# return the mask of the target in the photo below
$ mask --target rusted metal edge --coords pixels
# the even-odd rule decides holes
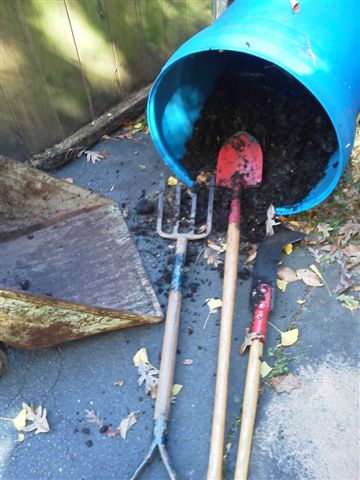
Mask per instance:
[[[0,340],[5,343],[16,348],[27,349],[45,348],[87,336],[118,329],[127,328],[148,323],[158,323],[163,319],[163,315],[154,293],[153,312],[148,314],[139,312],[129,312],[78,304],[44,296],[29,294],[29,293],[0,288],[0,317],[1,321]]]

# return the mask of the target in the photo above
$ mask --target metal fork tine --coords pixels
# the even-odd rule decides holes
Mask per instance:
[[[178,233],[179,229],[180,221],[180,215],[181,195],[181,184],[179,180],[178,179],[176,186],[175,206],[175,213],[176,223],[174,229],[174,233]]]
[[[162,173],[160,177],[159,192],[158,208],[157,227],[157,233],[162,236],[162,227],[163,215],[164,201],[165,181],[164,176]]]
[[[213,175],[210,180],[209,196],[208,201],[208,207],[207,222],[206,237],[210,232],[212,227],[213,209],[214,193],[215,189],[214,182],[215,180]]]
[[[193,234],[195,229],[195,224],[196,210],[197,200],[197,196],[195,193],[191,193],[191,197],[192,199],[191,204],[190,223],[190,234]]]

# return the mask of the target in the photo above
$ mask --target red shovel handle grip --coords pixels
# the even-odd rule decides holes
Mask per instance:
[[[271,308],[271,304],[272,288],[267,284],[263,283],[258,285],[256,289],[256,293],[259,298],[256,302],[255,305],[251,330],[251,333],[254,333],[258,335],[258,339],[264,342],[266,337],[267,325],[268,318]]]

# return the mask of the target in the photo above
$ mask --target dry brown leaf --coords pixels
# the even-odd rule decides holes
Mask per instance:
[[[271,384],[277,393],[281,394],[282,393],[288,393],[295,389],[299,389],[301,387],[301,383],[300,380],[291,373],[290,373],[286,375],[280,375],[272,378],[270,381]]]
[[[302,280],[306,285],[314,287],[321,287],[324,285],[323,284],[315,273],[308,269],[297,269],[296,272],[298,278]]]
[[[145,394],[150,395],[152,399],[156,398],[159,379],[159,370],[154,367],[150,364],[140,360],[138,366],[138,372],[139,376],[138,383],[139,386],[144,385]]]
[[[360,247],[356,245],[352,244],[351,244],[346,247],[342,249],[343,254],[348,257],[358,257],[360,254]]]
[[[212,252],[210,248],[206,247],[204,249],[204,257],[209,265],[213,265],[216,267],[218,267],[222,262],[216,252]]]
[[[23,402],[22,405],[23,408],[26,409],[26,417],[28,421],[33,422],[22,429],[25,432],[29,432],[35,430],[35,434],[50,432],[50,428],[46,416],[48,411],[40,405],[34,410],[30,406]]]
[[[339,282],[335,288],[334,291],[335,294],[341,294],[343,293],[352,286],[352,276],[346,265],[346,261],[341,262],[341,273]]]
[[[95,412],[94,410],[87,410],[86,408],[85,413],[85,415],[88,423],[96,425],[100,427],[103,425],[103,421],[101,417],[99,412]]]
[[[319,223],[317,227],[317,231],[318,231],[322,234],[323,238],[322,239],[323,241],[327,239],[330,235],[330,232],[333,231],[333,228],[329,225],[325,223]]]
[[[340,228],[339,233],[340,235],[344,235],[344,242],[347,243],[350,239],[353,236],[359,233],[360,231],[360,224],[352,221],[350,221]]]
[[[281,267],[278,271],[278,278],[282,280],[284,280],[288,283],[293,283],[291,282],[299,281],[299,279],[294,270],[289,267]]]
[[[226,246],[217,245],[217,244],[210,239],[207,240],[208,247],[214,250],[219,253],[223,253],[226,249]]]
[[[266,229],[266,234],[267,236],[271,236],[274,235],[274,231],[273,227],[280,224],[280,222],[276,222],[274,219],[276,214],[275,209],[275,207],[271,204],[268,209],[267,212]]]
[[[130,428],[136,423],[137,423],[137,417],[140,412],[138,411],[133,411],[126,417],[122,419],[117,429],[119,432],[122,439],[125,439]]]
[[[256,258],[257,252],[257,246],[256,244],[252,244],[251,247],[251,249],[247,252],[248,256],[245,262],[244,261],[244,265],[247,265],[251,263]]]

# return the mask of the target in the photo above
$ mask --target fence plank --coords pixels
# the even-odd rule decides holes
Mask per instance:
[[[102,3],[97,0],[64,0],[69,16],[77,48],[85,74],[91,88],[91,95],[95,114],[98,115],[102,113],[111,105],[112,105],[121,97],[115,73],[116,67],[114,56],[109,39],[109,35],[106,23],[105,13],[102,6]]]

